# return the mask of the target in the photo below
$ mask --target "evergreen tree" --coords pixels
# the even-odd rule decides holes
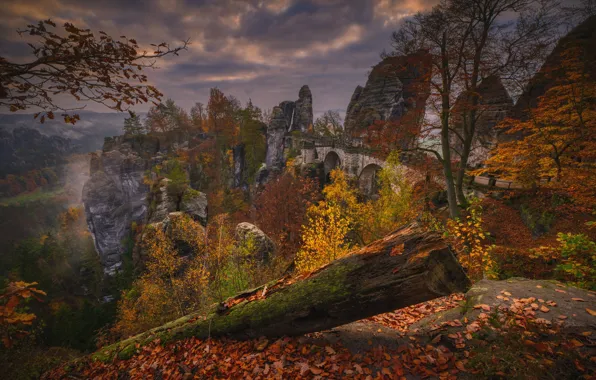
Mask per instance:
[[[140,118],[135,112],[129,111],[130,116],[124,120],[124,125],[123,130],[125,135],[130,135],[135,136],[144,134],[145,130]]]

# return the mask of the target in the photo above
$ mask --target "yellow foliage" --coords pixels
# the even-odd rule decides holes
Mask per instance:
[[[171,216],[169,234],[165,233],[162,229],[149,226],[141,242],[142,247],[148,254],[145,273],[135,281],[131,290],[124,293],[119,305],[118,320],[114,332],[124,335],[133,334],[164,323],[172,319],[182,316],[200,308],[206,302],[209,275],[205,264],[205,235],[203,227],[185,214]],[[183,257],[176,251],[174,241],[178,242],[183,241],[192,251],[189,257]]]
[[[346,236],[349,230],[351,220],[348,216],[342,215],[341,209],[336,203],[322,201],[308,209],[308,224],[303,227],[303,232],[302,236],[304,243],[302,248],[298,253],[296,259],[296,266],[299,272],[309,272],[329,263],[348,254],[350,248],[346,241]]]
[[[488,235],[482,228],[481,208],[472,200],[472,204],[468,209],[468,214],[463,220],[457,219],[448,219],[444,234],[449,239],[452,246],[455,250],[461,265],[467,270],[468,276],[474,280],[481,279],[485,276],[492,279],[494,278],[495,269],[497,264],[491,257],[490,252],[491,247],[485,244],[485,240]]]

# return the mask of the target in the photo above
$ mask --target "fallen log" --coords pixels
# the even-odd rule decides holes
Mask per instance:
[[[110,360],[116,356],[123,359],[132,356],[140,346],[156,339],[167,342],[194,336],[202,339],[210,337],[226,336],[238,339],[256,338],[261,336],[274,337],[286,335],[297,335],[329,329],[340,325],[458,292],[465,292],[471,285],[462,267],[439,235],[413,225],[401,229],[369,245],[306,276],[292,278],[288,277],[230,298],[223,304],[213,306],[208,312],[203,314],[195,313],[102,349],[93,355],[96,360]]]

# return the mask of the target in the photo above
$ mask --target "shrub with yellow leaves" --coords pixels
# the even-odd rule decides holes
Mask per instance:
[[[478,280],[485,277],[490,278],[495,278],[496,268],[496,264],[490,254],[492,247],[486,244],[486,240],[489,234],[482,229],[482,209],[479,204],[479,200],[472,200],[470,205],[466,211],[467,216],[462,220],[458,218],[448,220],[444,232],[444,237],[447,238],[455,251],[461,264],[466,270],[469,277],[473,280]]]
[[[329,263],[348,254],[350,247],[346,240],[346,235],[350,229],[351,219],[347,216],[343,215],[338,204],[325,201],[321,201],[317,205],[311,206],[308,211],[308,224],[304,226],[302,236],[304,243],[301,249],[296,256],[296,267],[299,272],[309,272]]]
[[[123,293],[118,310],[118,320],[112,332],[122,336],[127,336],[157,326],[201,308],[207,302],[207,291],[209,283],[209,274],[205,266],[205,236],[203,227],[185,214],[171,215],[170,226],[168,233],[160,228],[149,226],[140,243],[148,254],[145,273],[133,283],[132,289]],[[175,245],[182,243],[191,250],[188,256],[181,256]]]

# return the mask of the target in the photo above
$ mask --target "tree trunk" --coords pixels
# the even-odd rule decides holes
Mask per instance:
[[[210,337],[226,336],[238,339],[256,338],[261,336],[274,337],[286,335],[297,335],[324,330],[382,313],[430,300],[456,292],[465,292],[471,284],[464,271],[453,254],[438,234],[425,231],[414,224],[403,228],[369,245],[306,276],[288,277],[228,299],[224,304],[215,305],[205,314],[195,313],[113,345],[100,349],[93,357],[99,360],[110,360],[115,357],[128,358],[136,352],[137,347],[156,339],[165,342],[182,339],[193,336],[203,339]]]

